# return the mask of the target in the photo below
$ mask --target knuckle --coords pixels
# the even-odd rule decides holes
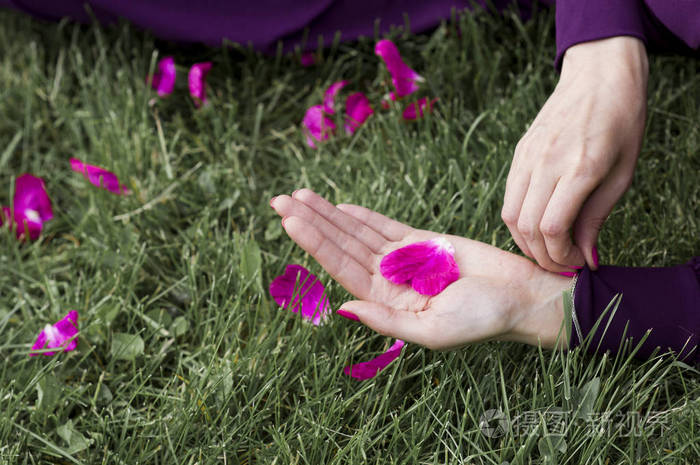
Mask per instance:
[[[540,230],[543,236],[550,238],[555,238],[559,237],[565,233],[568,228],[562,223],[558,221],[552,221],[544,220],[540,225]]]
[[[572,169],[572,173],[573,177],[581,180],[588,181],[597,180],[600,176],[600,169],[595,167],[595,164],[591,164],[584,162],[578,162],[573,165]]]
[[[501,212],[501,217],[505,224],[512,226],[517,224],[518,218],[518,212],[513,209],[504,207]]]
[[[526,152],[527,144],[526,136],[523,136],[516,145],[514,150],[514,154],[515,158],[520,156]]]
[[[599,180],[606,176],[609,167],[606,158],[597,152],[591,153],[584,148],[573,156],[572,170],[571,171],[573,176],[579,179],[588,180]]]
[[[536,227],[530,222],[520,220],[517,224],[517,228],[520,233],[526,240],[531,241],[535,240],[537,236]]]

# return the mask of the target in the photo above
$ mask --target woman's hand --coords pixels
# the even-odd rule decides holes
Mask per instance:
[[[360,206],[350,205],[335,206],[308,189],[301,189],[291,196],[281,195],[273,198],[270,204],[282,218],[283,227],[292,239],[315,258],[330,275],[359,300],[348,302],[340,307],[357,316],[363,323],[382,334],[417,343],[433,349],[447,349],[489,339],[510,340],[548,347],[555,346],[563,320],[561,292],[570,284],[570,280],[545,271],[526,259],[477,241],[415,229]],[[394,285],[381,275],[379,266],[384,255],[408,244],[428,240],[439,236],[446,238],[455,248],[455,258],[460,270],[460,278],[439,294],[431,297],[418,294],[408,285]],[[565,346],[568,336],[562,334],[560,343]]]
[[[561,272],[582,265],[585,260],[591,268],[597,269],[597,255],[594,251],[599,231],[612,208],[630,185],[641,146],[646,114],[646,93],[648,66],[645,48],[641,41],[632,37],[616,37],[580,44],[569,48],[564,56],[559,83],[517,146],[507,181],[502,217],[520,249],[547,270]]]

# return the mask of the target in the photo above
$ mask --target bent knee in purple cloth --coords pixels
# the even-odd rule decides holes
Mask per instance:
[[[574,295],[575,328],[572,329],[571,348],[581,345],[581,338],[591,337],[589,350],[611,351],[616,354],[624,343],[623,338],[631,338],[635,346],[649,330],[649,336],[636,354],[640,358],[648,358],[658,346],[662,353],[671,350],[687,361],[700,363],[700,287],[700,257],[696,257],[686,264],[665,268],[634,268],[602,266],[595,273],[585,266],[578,278]],[[604,315],[597,329],[591,334],[597,321],[616,294],[622,294],[621,302],[614,315],[610,313]]]
[[[307,48],[316,48],[319,36],[329,45],[339,32],[342,41],[353,40],[361,36],[374,36],[376,30],[384,34],[392,27],[405,25],[407,17],[413,32],[421,32],[437,26],[443,20],[449,19],[453,12],[472,8],[475,4],[485,8],[489,4],[499,11],[516,4],[524,20],[531,15],[533,0],[441,0],[419,1],[379,0],[259,0],[254,2],[237,0],[212,0],[204,3],[187,0],[125,0],[116,2],[112,0],[9,0],[9,4],[20,10],[41,18],[57,20],[65,16],[81,22],[91,22],[90,11],[104,24],[123,18],[163,39],[187,42],[200,42],[218,47],[225,40],[252,46],[259,51],[275,53],[279,40],[283,42],[285,51],[293,50],[297,46],[306,44]],[[553,3],[553,0],[546,0],[540,3]]]
[[[428,1],[372,0],[259,0],[255,2],[236,0],[216,0],[200,3],[183,0],[74,0],[0,0],[0,6],[10,6],[42,18],[57,20],[65,16],[83,22],[91,21],[90,11],[100,22],[109,23],[124,18],[163,39],[219,45],[225,40],[251,45],[261,52],[274,53],[280,40],[284,45],[284,50],[289,51],[301,45],[307,50],[315,48],[321,36],[327,45],[339,34],[341,40],[346,41],[389,31],[392,26],[403,26],[407,17],[413,32],[420,32],[434,27],[457,11],[490,5],[500,12],[510,5],[517,5],[522,19],[528,19],[533,11],[534,0],[438,0]],[[559,69],[564,54],[569,47],[579,43],[622,35],[637,37],[652,49],[698,55],[700,44],[700,7],[697,2],[668,2],[660,0],[556,0],[556,15],[557,53],[554,65]],[[555,0],[541,0],[538,5],[551,6]]]

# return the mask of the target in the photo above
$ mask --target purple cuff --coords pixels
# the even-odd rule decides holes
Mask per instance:
[[[645,9],[642,0],[557,0],[555,17],[557,53],[555,60],[555,67],[560,70],[563,57],[568,48],[579,43],[607,38],[615,36],[631,36],[641,39],[647,46],[647,36],[645,32]]]
[[[581,345],[581,339],[590,336],[589,351],[611,351],[616,354],[623,347],[624,339],[631,339],[632,347],[636,347],[647,331],[651,330],[646,340],[635,355],[639,358],[648,358],[658,346],[662,352],[670,350],[678,354],[680,358],[695,363],[700,363],[700,304],[700,257],[696,257],[686,264],[667,268],[633,268],[602,266],[595,272],[586,267],[579,274],[574,295],[574,322],[571,337],[571,348]],[[616,294],[622,294],[621,302],[613,315],[611,310],[603,316],[604,311]]]

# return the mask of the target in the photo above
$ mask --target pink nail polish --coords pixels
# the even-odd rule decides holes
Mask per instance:
[[[577,274],[574,272],[559,272],[560,275],[567,277],[573,277]]]
[[[336,311],[336,314],[347,319],[355,321],[359,321],[359,318],[354,314],[350,312],[340,309]]]
[[[583,269],[583,266],[573,265],[574,266],[570,266],[568,267],[575,270],[579,270]]]
[[[269,203],[271,207],[273,207],[274,209],[273,204],[274,200],[278,197],[276,196],[272,198],[271,198]]]
[[[599,258],[598,254],[597,247],[594,246],[592,249],[592,256],[594,264],[595,267],[597,268],[599,264]]]

